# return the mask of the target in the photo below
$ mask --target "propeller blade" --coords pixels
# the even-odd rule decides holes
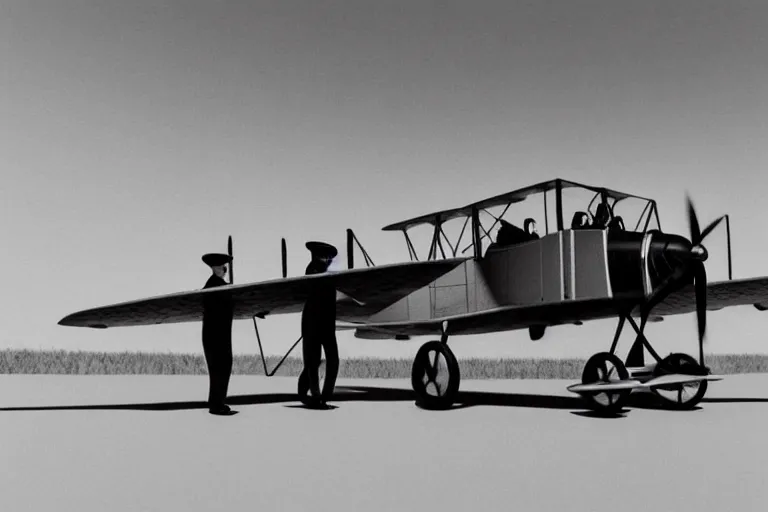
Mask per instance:
[[[704,238],[710,234],[725,217],[725,214],[714,221],[708,226],[707,226],[701,234],[701,240],[703,241]]]
[[[701,234],[697,216],[690,197],[687,197],[687,203],[689,223],[691,234],[691,241],[694,246],[699,244],[701,240]]]
[[[706,328],[707,300],[707,279],[705,267],[703,263],[697,263],[694,269],[696,308],[700,354],[700,362],[703,361],[703,346]]]

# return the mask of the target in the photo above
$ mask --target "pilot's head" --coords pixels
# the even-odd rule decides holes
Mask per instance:
[[[311,241],[306,243],[306,247],[311,253],[313,262],[319,263],[326,269],[329,267],[333,259],[338,253],[337,249],[333,246],[323,242]]]
[[[223,279],[227,271],[227,265],[232,261],[232,257],[228,254],[216,253],[207,253],[202,258],[203,262],[210,266],[214,275]]]
[[[581,229],[589,226],[589,219],[588,215],[584,212],[575,212],[572,220],[571,227],[573,229]]]
[[[531,218],[527,218],[525,221],[524,225],[524,229],[526,233],[526,234],[531,235],[537,234],[536,222],[535,220]]]
[[[505,245],[511,242],[512,237],[514,228],[510,223],[502,219],[501,218],[499,222],[500,226],[497,231],[496,239],[496,243],[500,245]]]

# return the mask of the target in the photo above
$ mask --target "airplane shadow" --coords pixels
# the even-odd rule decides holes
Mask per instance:
[[[631,394],[625,408],[615,413],[603,413],[592,410],[582,398],[575,396],[569,396],[505,393],[469,391],[459,391],[455,405],[448,409],[434,412],[446,412],[480,406],[529,408],[567,410],[575,415],[588,418],[623,418],[630,408],[641,409],[668,409],[660,399],[648,394]],[[169,402],[81,405],[2,407],[0,412],[27,411],[80,411],[103,410],[166,411],[208,409],[207,401],[177,401]],[[415,402],[415,396],[412,390],[395,388],[368,386],[337,386],[331,403],[358,402]],[[284,403],[285,407],[312,410],[300,403],[295,393],[268,393],[229,396],[227,403],[232,406],[245,406]],[[768,398],[704,398],[702,403],[768,403]],[[696,407],[691,410],[701,409]]]
[[[768,403],[768,398],[703,398],[701,402],[712,403]]]

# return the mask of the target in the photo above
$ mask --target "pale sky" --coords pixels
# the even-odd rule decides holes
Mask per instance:
[[[380,231],[389,223],[436,210],[455,207],[557,176],[657,199],[664,231],[688,234],[684,199],[689,191],[704,225],[722,213],[731,214],[734,278],[768,275],[763,217],[768,165],[768,4],[763,2],[643,1],[432,2],[392,1],[13,1],[2,0],[0,8],[0,171],[4,180],[0,192],[0,261],[6,273],[0,296],[0,348],[168,351],[202,353],[199,323],[101,330],[57,326],[62,317],[77,310],[202,287],[210,272],[200,259],[204,252],[225,252],[228,234],[234,237],[236,283],[280,277],[280,237],[287,238],[289,276],[302,274],[309,255],[303,242],[317,238],[345,248],[345,228],[352,228],[377,264],[408,260],[401,234]],[[457,356],[586,356],[609,348],[615,320],[550,329],[543,340],[531,343],[525,331],[451,339]],[[707,352],[767,352],[768,315],[747,307],[709,313]],[[659,351],[697,351],[694,314],[651,325],[647,333]],[[405,342],[356,340],[351,333],[338,333],[341,356],[412,356],[427,337]],[[298,314],[262,321],[263,339],[270,353],[283,352],[300,335]],[[710,281],[727,278],[724,228],[708,237]],[[235,354],[256,352],[251,322],[240,321],[233,330]],[[627,332],[620,352],[632,344]]]

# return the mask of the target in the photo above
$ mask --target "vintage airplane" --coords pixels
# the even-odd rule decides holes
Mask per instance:
[[[343,294],[337,303],[337,329],[354,329],[357,338],[406,340],[413,336],[440,336],[420,346],[412,366],[412,383],[419,405],[426,408],[448,408],[455,402],[460,382],[459,365],[447,343],[449,336],[487,333],[527,328],[533,341],[542,338],[547,327],[615,317],[619,320],[609,351],[595,354],[585,364],[581,382],[567,388],[585,398],[594,409],[620,410],[633,390],[652,391],[675,408],[692,408],[703,398],[709,381],[721,379],[705,367],[703,349],[707,310],[749,304],[761,311],[768,309],[768,277],[732,280],[729,219],[725,214],[702,230],[689,199],[690,238],[662,232],[656,201],[608,189],[554,179],[457,208],[436,212],[387,226],[383,230],[403,232],[411,261],[376,267],[352,231],[347,229],[348,269],[309,276],[287,277],[285,238],[282,242],[283,279],[176,293],[81,311],[61,319],[60,325],[100,328],[201,321],[203,297],[209,294],[229,295],[234,303],[234,319],[252,319],[267,376],[275,373],[267,370],[256,320],[271,315],[300,312],[311,284],[322,281],[331,282]],[[699,358],[678,352],[662,358],[643,334],[647,322],[694,311],[698,320]],[[701,243],[724,218],[727,231],[729,279],[708,284],[704,264],[709,254]],[[546,233],[539,237],[533,217],[524,220],[522,229],[502,218],[510,207],[534,196],[543,197]],[[428,226],[432,234],[428,257],[420,262],[408,232],[417,226]],[[617,343],[627,321],[637,336],[624,362],[616,355]],[[592,199],[575,210],[567,213],[563,194],[577,189]],[[622,205],[634,201],[644,205],[632,229],[625,228]],[[464,220],[461,232],[453,245],[443,229],[447,222]],[[353,268],[355,242],[365,257],[366,268]],[[555,225],[550,233],[550,221],[550,197],[554,195]],[[462,253],[459,247],[468,225],[471,241]],[[497,223],[502,224],[493,243],[490,232]],[[569,213],[574,213],[569,228],[563,223]],[[498,217],[490,210],[504,206],[504,210]],[[645,351],[654,359],[646,365]]]

